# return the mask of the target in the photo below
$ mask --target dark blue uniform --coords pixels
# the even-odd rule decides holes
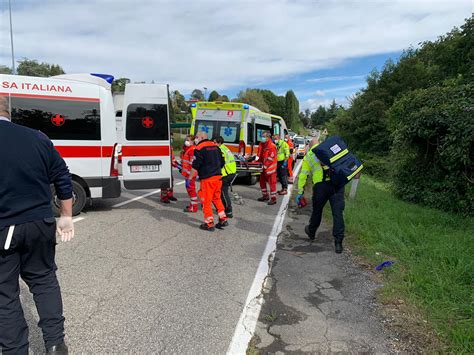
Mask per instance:
[[[28,354],[28,330],[19,299],[19,275],[24,280],[33,294],[40,320],[39,325],[42,330],[46,348],[62,343],[64,339],[64,320],[60,290],[56,275],[55,255],[56,235],[56,225],[51,206],[51,184],[54,184],[59,199],[64,200],[72,198],[72,185],[69,170],[50,140],[40,132],[2,120],[0,120],[0,354]]]

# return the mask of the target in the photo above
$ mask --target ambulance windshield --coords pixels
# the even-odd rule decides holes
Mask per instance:
[[[208,134],[209,139],[214,139],[219,136],[223,137],[225,143],[238,143],[239,139],[240,127],[240,123],[235,122],[223,121],[201,120],[196,120],[195,133],[202,131]]]

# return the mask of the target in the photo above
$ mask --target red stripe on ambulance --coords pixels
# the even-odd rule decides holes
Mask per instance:
[[[170,156],[170,146],[122,146],[122,157],[143,156]]]
[[[63,158],[108,158],[112,156],[113,146],[54,146]]]

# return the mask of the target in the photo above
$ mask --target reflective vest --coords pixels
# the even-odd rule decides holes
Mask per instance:
[[[304,158],[302,164],[301,170],[298,177],[298,190],[299,194],[304,194],[304,188],[306,184],[308,175],[311,175],[313,185],[317,183],[322,182],[324,178],[324,170],[327,170],[329,168],[322,166],[320,162],[312,151],[318,144],[316,144],[309,149]],[[326,177],[326,181],[330,178]]]
[[[220,147],[223,156],[225,160],[225,164],[223,168],[222,169],[222,175],[223,177],[228,175],[235,174],[237,169],[235,158],[232,152],[223,144],[221,144]]]
[[[277,150],[276,145],[271,141],[264,143],[260,143],[259,148],[259,161],[263,164],[263,168],[264,172],[268,175],[276,173],[277,167]]]
[[[277,160],[280,161],[286,160],[288,159],[290,154],[289,147],[288,143],[283,140],[279,140],[278,144],[277,145],[278,151],[277,156]]]

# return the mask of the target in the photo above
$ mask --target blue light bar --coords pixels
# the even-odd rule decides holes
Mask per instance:
[[[91,74],[91,75],[99,77],[105,80],[106,81],[111,85],[114,80],[114,76],[108,74],[92,73]]]
[[[243,109],[249,109],[249,105],[248,104],[244,104],[243,107]]]
[[[192,103],[191,106],[192,108],[193,106],[193,108],[197,106],[196,103]]]

